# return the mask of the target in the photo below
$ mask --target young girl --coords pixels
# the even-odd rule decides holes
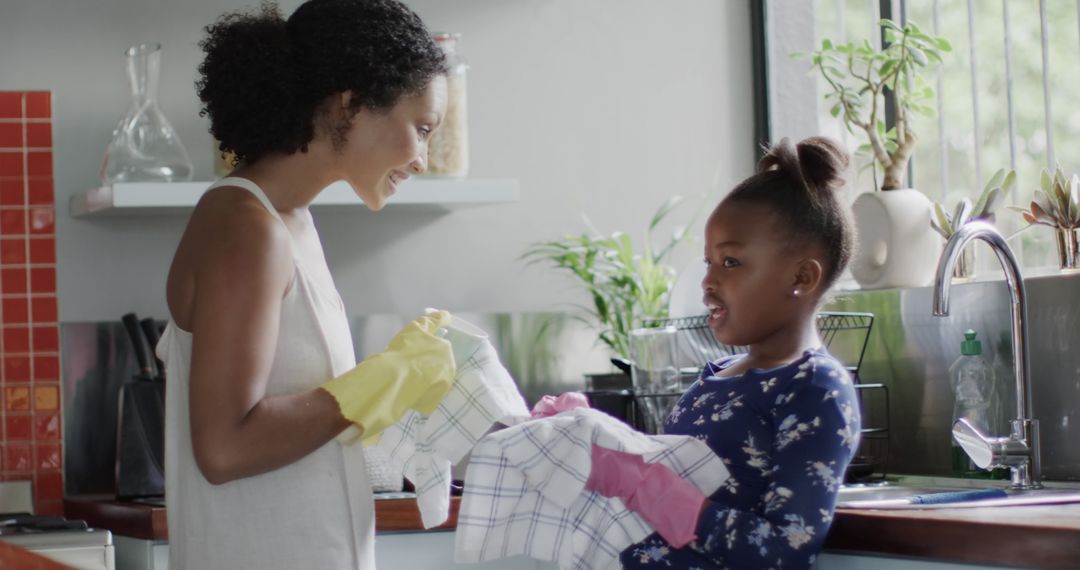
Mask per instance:
[[[737,186],[710,215],[705,232],[706,277],[702,280],[703,300],[709,312],[708,325],[720,343],[750,347],[748,353],[708,363],[700,379],[686,391],[665,423],[664,432],[702,438],[725,462],[732,476],[712,497],[663,491],[664,499],[633,498],[628,504],[644,504],[646,520],[660,510],[693,524],[683,535],[689,543],[679,549],[656,533],[623,551],[620,558],[624,568],[810,568],[823,544],[832,516],[839,486],[859,440],[860,418],[854,389],[845,368],[822,348],[814,320],[824,295],[847,265],[853,243],[849,219],[837,195],[848,155],[829,139],[811,138],[794,145],[785,140],[769,149],[756,174]],[[594,453],[594,471],[608,468]]]
[[[298,569],[374,568],[374,507],[361,445],[343,446],[332,439],[355,423],[369,436],[394,421],[404,409],[435,400],[450,386],[454,365],[449,343],[430,334],[449,316],[441,314],[419,319],[406,328],[387,350],[356,365],[345,309],[329,272],[308,205],[329,184],[344,179],[371,210],[379,210],[405,179],[425,171],[427,144],[446,110],[445,59],[420,19],[398,0],[309,0],[285,20],[270,3],[257,12],[229,14],[208,28],[197,91],[222,151],[232,151],[239,161],[234,171],[207,190],[192,213],[171,265],[166,292],[171,319],[157,350],[167,365],[166,487],[171,568],[197,570],[219,568]]]

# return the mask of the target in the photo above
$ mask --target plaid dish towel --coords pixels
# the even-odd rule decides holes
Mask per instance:
[[[399,467],[416,488],[418,508],[425,528],[430,528],[446,522],[449,514],[451,466],[462,460],[483,436],[498,423],[509,425],[528,419],[529,410],[514,381],[500,362],[493,347],[482,330],[454,316],[445,335],[453,347],[457,369],[454,384],[432,414],[426,417],[411,409],[398,423],[385,430],[373,446],[386,452],[393,464]]]
[[[648,463],[661,462],[698,487],[708,497],[729,477],[722,461],[703,441],[687,436],[641,434],[615,418],[594,409],[576,408],[554,416],[526,422],[485,436],[474,448],[470,458],[456,531],[455,558],[457,562],[476,562],[519,555],[556,562],[561,569],[594,570],[617,567],[619,553],[654,531],[637,513],[627,510],[620,500],[605,497],[584,488],[591,468],[591,444],[639,455]]]

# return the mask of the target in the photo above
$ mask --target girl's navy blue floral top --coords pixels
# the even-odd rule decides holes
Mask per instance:
[[[806,351],[800,359],[786,366],[768,370],[752,369],[737,377],[719,378],[714,375],[738,361],[742,356],[727,357],[707,365],[701,376],[682,396],[665,422],[664,433],[690,435],[703,439],[724,462],[732,476],[708,500],[699,517],[696,540],[682,549],[674,549],[655,533],[621,553],[623,568],[732,569],[791,569],[810,568],[822,546],[833,515],[839,487],[860,438],[860,412],[851,379],[843,365],[821,348]]]

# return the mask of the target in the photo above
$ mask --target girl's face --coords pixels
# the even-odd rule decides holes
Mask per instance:
[[[787,232],[778,227],[774,215],[765,205],[734,202],[720,204],[708,219],[705,230],[705,251],[706,275],[702,281],[703,301],[709,311],[708,324],[717,340],[726,345],[747,346],[763,343],[798,326],[798,311],[794,301],[798,297],[793,293],[797,283],[797,268],[800,259],[787,242]]]
[[[378,111],[362,108],[354,118],[344,146],[340,149],[343,177],[353,188],[369,209],[379,211],[402,183],[414,174],[421,174],[426,170],[427,147],[433,133],[441,123],[447,108],[447,88],[445,76],[435,76],[422,92],[401,98],[392,109]]]

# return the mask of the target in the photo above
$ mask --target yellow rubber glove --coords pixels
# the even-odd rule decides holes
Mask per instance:
[[[362,428],[364,443],[370,443],[384,430],[397,422],[407,410],[414,409],[425,415],[431,415],[451,387],[455,377],[456,367],[450,342],[437,336],[439,329],[448,325],[451,317],[447,311],[435,311],[418,318],[407,325],[392,339],[385,350],[366,359],[349,371],[320,386],[335,398],[344,417]]]

